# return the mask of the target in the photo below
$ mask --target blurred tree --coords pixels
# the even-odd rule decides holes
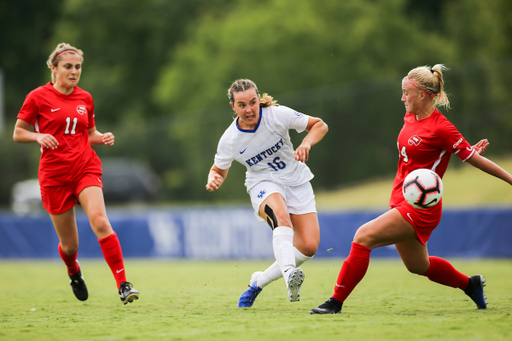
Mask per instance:
[[[17,114],[26,95],[35,88],[49,81],[49,72],[45,63],[50,52],[46,49],[46,45],[52,34],[54,23],[58,20],[63,0],[51,0],[45,1],[29,0],[5,1],[0,1],[0,66],[4,74],[4,113],[5,125],[0,137],[0,206],[9,203],[12,185],[18,181],[37,176],[38,148],[31,148],[26,145],[15,144],[12,140],[12,133]]]
[[[454,0],[431,0],[425,1],[407,0],[407,3],[405,13],[407,20],[416,22],[427,31],[434,31],[441,33],[444,29],[444,24],[442,15],[447,3]]]
[[[155,117],[169,112],[152,105],[150,95],[162,65],[176,45],[185,40],[194,29],[194,23],[198,15],[207,12],[215,16],[218,10],[230,4],[231,0],[148,0],[143,2],[136,0],[66,0],[62,18],[58,23],[49,50],[58,43],[65,41],[83,50],[85,58],[83,75],[80,86],[93,94],[97,110],[103,122],[117,123],[132,119]]]
[[[262,1],[255,7],[252,1],[241,1],[221,18],[206,15],[193,36],[173,53],[155,88],[155,99],[164,108],[174,113],[185,129],[175,132],[186,151],[183,167],[188,170],[188,188],[204,192],[204,180],[213,160],[216,143],[232,117],[225,91],[236,78],[250,78],[258,84],[260,91],[272,94],[280,103],[312,115],[321,117],[330,125],[330,131],[320,145],[314,149],[310,163],[317,177],[316,184],[325,189],[344,182],[359,180],[378,174],[393,172],[396,165],[396,135],[401,126],[403,107],[400,101],[400,78],[392,77],[416,66],[439,60],[454,60],[453,44],[434,32],[421,30],[421,25],[406,19],[406,0],[378,1],[347,0],[342,2],[335,0],[323,1],[321,5],[307,0]],[[225,186],[229,189],[232,183],[242,182],[243,173],[237,173],[239,178],[226,182]],[[355,82],[362,79],[379,81]],[[339,84],[352,84],[347,88]],[[216,109],[223,104],[224,110]]]
[[[282,104],[311,115],[322,117],[332,129],[319,146],[314,148],[309,164],[316,175],[315,188],[329,188],[394,172],[396,165],[396,136],[402,124],[404,109],[401,101],[400,80],[407,71],[419,65],[443,63],[453,69],[445,75],[453,109],[447,113],[471,142],[484,137],[491,139],[490,152],[503,153],[512,150],[509,82],[512,72],[512,3],[508,0],[450,0],[446,1],[382,0],[326,0],[319,3],[308,0],[262,0],[257,3],[247,0],[124,0],[94,0],[0,1],[0,65],[5,73],[7,115],[13,124],[25,94],[50,79],[45,60],[56,44],[65,41],[85,50],[84,70],[80,86],[94,94],[99,131],[112,130],[117,136],[115,148],[96,148],[100,156],[125,156],[147,161],[162,177],[165,190],[161,199],[225,200],[246,199],[243,188],[244,167],[237,165],[231,171],[223,191],[207,194],[204,189],[207,172],[212,163],[218,140],[233,118],[226,96],[227,87],[237,78],[252,78],[262,91],[270,93]],[[38,150],[35,146],[14,145],[8,133],[0,138],[0,204],[6,204],[12,183],[36,175]],[[296,144],[303,138],[291,133]]]
[[[45,84],[49,79],[47,72],[46,61],[50,52],[46,49],[46,45],[52,34],[54,23],[58,20],[63,0],[50,0],[46,1],[30,0],[5,1],[0,1],[0,67],[4,70],[5,92],[5,110],[9,123],[13,123],[26,95],[37,86]]]
[[[447,37],[455,43],[457,47],[457,59],[460,61],[470,61],[495,59],[500,56],[512,56],[512,2],[508,0],[492,0],[484,2],[476,0],[462,0],[460,1],[449,1],[444,12],[444,26]]]
[[[460,123],[460,128],[468,139],[475,142],[482,138],[488,138],[491,143],[487,153],[510,153],[512,149],[512,141],[509,137],[512,129],[512,104],[510,80],[512,76],[512,2],[508,0],[494,0],[483,2],[475,0],[463,0],[459,1],[450,1],[446,4],[443,16],[446,37],[456,45],[456,59],[458,63],[450,76],[453,82],[449,84],[451,91],[458,94],[451,97],[455,123]]]

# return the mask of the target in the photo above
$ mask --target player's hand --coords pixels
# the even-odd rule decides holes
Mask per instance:
[[[56,138],[53,136],[49,134],[39,134],[37,141],[43,148],[50,149],[55,149],[57,148],[59,144]]]
[[[111,132],[106,132],[108,133],[104,133],[102,137],[102,141],[104,145],[109,146],[109,147],[114,145],[115,137]]]
[[[488,140],[486,139],[482,139],[476,144],[472,146],[478,154],[483,155],[489,144]]]
[[[312,146],[308,145],[301,144],[295,151],[294,154],[294,158],[298,161],[305,163],[309,158],[309,152]]]
[[[224,180],[223,177],[218,174],[214,174],[210,180],[208,182],[206,186],[206,189],[211,192],[215,191],[216,190],[220,187]]]

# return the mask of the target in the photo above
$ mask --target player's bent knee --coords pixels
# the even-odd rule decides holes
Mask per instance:
[[[305,251],[301,253],[303,253],[308,256],[313,256],[317,251],[319,245],[319,241],[313,241],[309,240],[304,244],[303,249],[304,247]]]
[[[317,250],[317,247],[312,247],[310,248],[306,247],[302,249],[304,250],[300,250],[300,251],[304,256],[308,257],[312,257],[316,254]]]
[[[428,266],[416,265],[407,265],[406,263],[406,267],[409,272],[413,274],[422,275],[428,270]]]
[[[67,255],[72,255],[76,253],[78,249],[78,242],[72,241],[74,242],[65,242],[61,241],[61,248],[63,252]]]
[[[96,234],[103,234],[111,232],[112,228],[107,218],[103,216],[98,216],[92,219],[91,220],[91,224],[93,229]]]
[[[371,244],[373,239],[369,234],[364,232],[360,232],[360,230],[358,230],[355,235],[353,241],[355,243],[366,246]]]

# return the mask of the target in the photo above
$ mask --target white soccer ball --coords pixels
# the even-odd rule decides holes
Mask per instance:
[[[415,208],[422,209],[433,207],[440,202],[443,192],[443,184],[441,178],[434,172],[428,169],[417,169],[408,174],[403,183],[403,194],[406,201]]]

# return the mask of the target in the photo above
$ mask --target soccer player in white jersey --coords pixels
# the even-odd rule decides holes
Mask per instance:
[[[256,84],[249,79],[241,79],[234,82],[228,90],[229,101],[236,114],[236,118],[223,134],[219,142],[214,163],[209,173],[206,188],[209,192],[217,190],[225,180],[233,160],[237,161],[247,168],[245,184],[258,220],[268,223],[273,231],[273,248],[276,262],[264,271],[258,271],[252,274],[248,288],[239,298],[238,307],[251,307],[257,296],[267,284],[284,277],[289,298],[292,302],[300,300],[300,289],[305,277],[304,272],[299,266],[313,257],[319,244],[320,234],[314,194],[310,181],[314,176],[305,162],[308,160],[311,147],[320,141],[328,130],[328,126],[319,118],[308,116],[287,107],[277,105],[277,101],[267,94],[260,97]],[[294,129],[299,133],[305,130],[309,132],[295,151],[289,135],[289,129]]]

